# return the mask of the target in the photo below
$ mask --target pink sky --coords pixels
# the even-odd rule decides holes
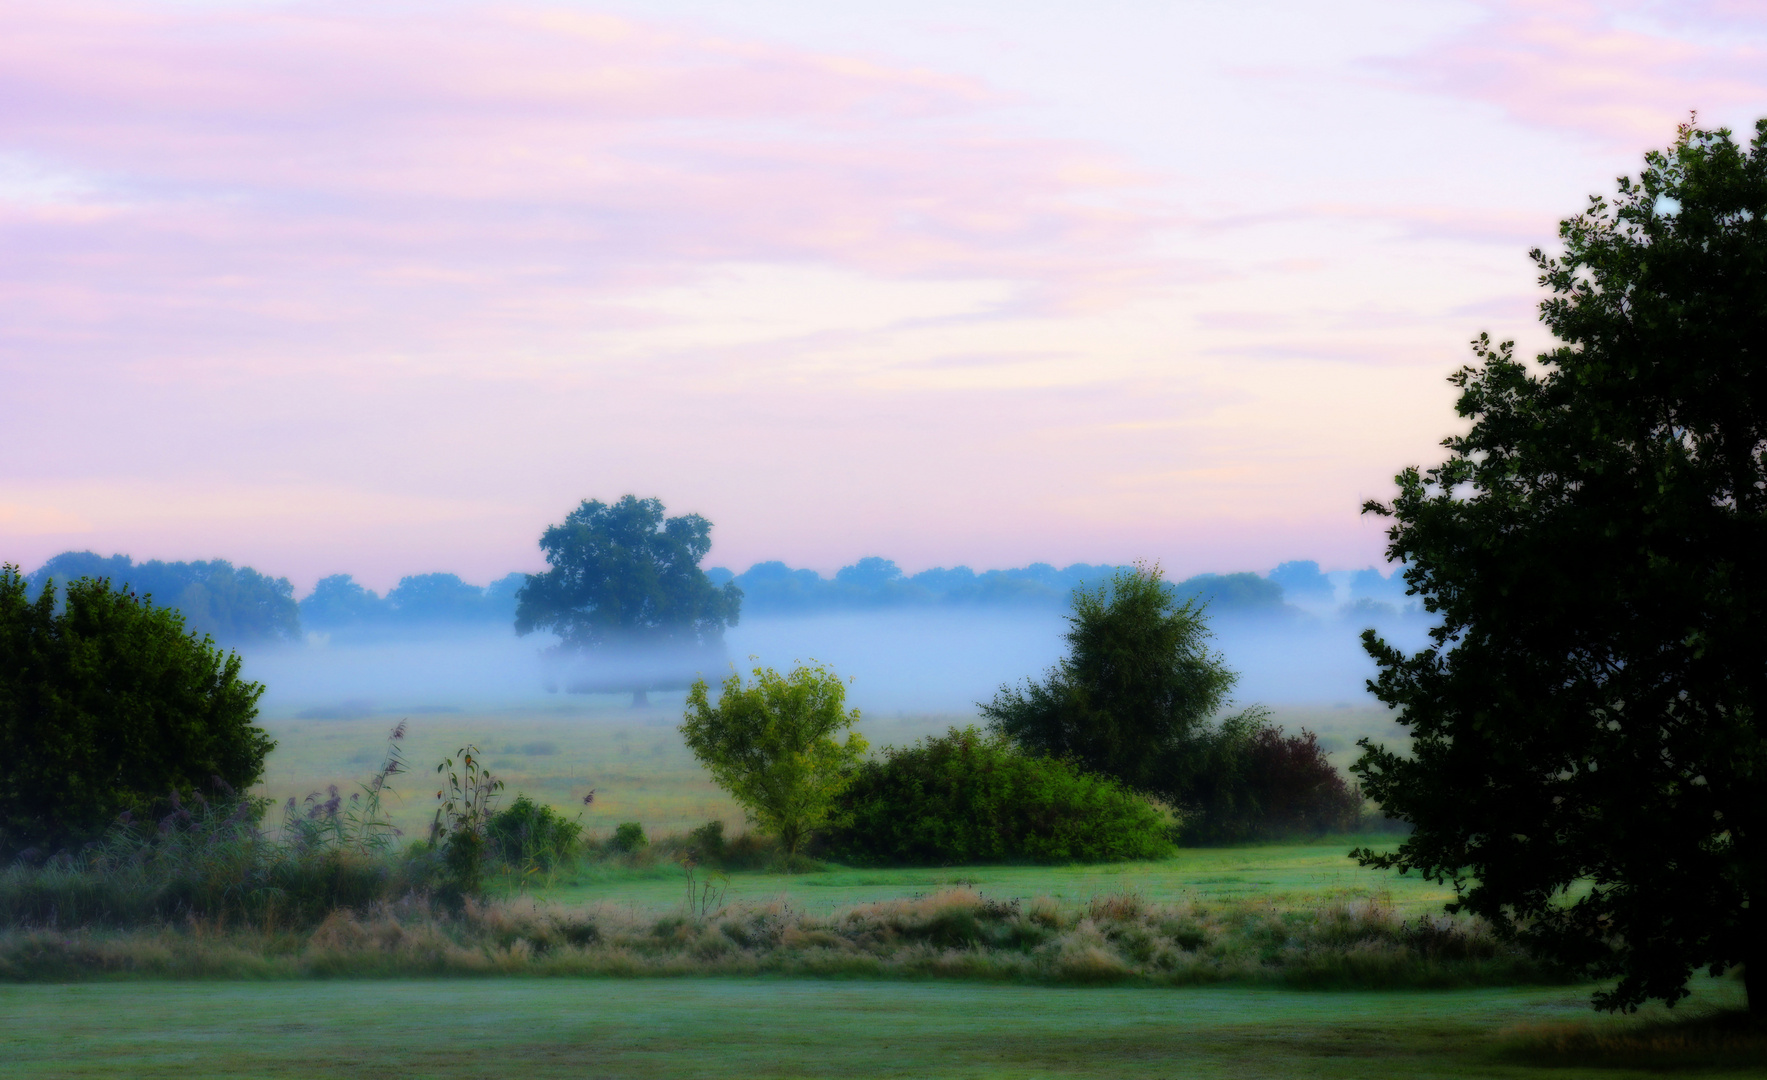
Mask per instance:
[[[1687,111],[1744,129],[1767,111],[1767,17],[1756,4],[1532,3],[899,3],[861,13],[805,3],[37,3],[0,0],[0,558],[30,567],[69,547],[163,558],[226,557],[309,585],[340,570],[383,589],[403,574],[448,569],[478,581],[538,565],[537,534],[582,498],[651,494],[716,522],[713,561],[737,568],[771,557],[826,570],[877,553],[908,567],[1161,559],[1173,572],[1263,570],[1292,557],[1348,568],[1380,560],[1380,529],[1356,513],[1404,464],[1433,462],[1453,421],[1445,378],[1481,329],[1539,346],[1528,248],[1672,133]]]

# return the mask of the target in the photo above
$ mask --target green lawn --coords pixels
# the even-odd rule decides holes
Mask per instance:
[[[1392,843],[1392,837],[1360,838],[1335,838],[1313,843],[1213,849],[1184,849],[1174,858],[1159,861],[1067,866],[979,866],[902,869],[844,869],[802,874],[742,873],[731,875],[726,902],[753,903],[783,898],[796,909],[820,912],[870,901],[919,895],[955,886],[969,886],[994,899],[1046,897],[1072,903],[1118,893],[1134,893],[1151,902],[1263,899],[1282,907],[1308,907],[1329,896],[1383,899],[1407,915],[1439,910],[1451,895],[1451,889],[1393,873],[1359,868],[1345,854],[1354,845]],[[653,911],[682,904],[684,876],[673,864],[645,870],[586,870],[560,875],[551,886],[534,890],[535,897],[560,904],[610,902]]]
[[[606,980],[485,980],[254,984],[198,983],[0,987],[0,1044],[9,1077],[315,1077],[324,1076],[521,1077],[1170,1077],[1638,1077],[1662,1075],[1659,1070],[1601,1069],[1504,1053],[1503,1033],[1519,1024],[1589,1024],[1585,989],[1456,991],[1424,994],[1311,993],[1234,989],[1134,990],[746,979]],[[1700,1071],[1703,1076],[1760,1076],[1758,1067]],[[1706,997],[1735,996],[1734,986],[1705,987]]]

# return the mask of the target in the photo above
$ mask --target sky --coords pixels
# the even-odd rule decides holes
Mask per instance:
[[[1171,574],[1262,570],[1297,557],[1344,569],[1382,562],[1381,526],[1357,513],[1405,464],[1433,464],[1456,421],[1447,378],[1481,330],[1538,351],[1536,272],[1526,255],[1688,117],[1747,131],[1767,110],[1767,8],[1757,2],[1222,2],[915,0],[852,6],[793,0],[496,3],[0,2],[0,559],[31,568],[67,548],[172,559],[223,557],[293,579],[299,592],[337,571],[384,590],[405,574],[447,570],[478,582],[542,565],[536,538],[581,499],[654,496],[715,523],[712,565],[778,559],[827,571],[870,554],[916,569],[1159,559]]]

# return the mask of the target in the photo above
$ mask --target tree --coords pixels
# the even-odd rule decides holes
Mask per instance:
[[[83,578],[69,584],[59,612],[54,580],[45,581],[33,601],[16,566],[0,568],[0,852],[73,845],[94,838],[124,811],[143,813],[170,796],[211,789],[217,779],[237,792],[258,781],[273,740],[253,723],[263,686],[241,679],[239,657],[187,632],[179,611],[154,605],[126,591],[113,591],[108,580]]]
[[[752,684],[735,672],[724,682],[716,706],[710,703],[705,679],[696,680],[689,692],[682,732],[689,748],[760,826],[778,835],[789,859],[795,859],[804,841],[822,824],[868,748],[865,738],[851,728],[859,719],[858,710],[844,711],[844,685],[838,676],[820,665],[798,666],[786,677],[771,669],[756,667]],[[844,742],[836,737],[845,730]]]
[[[549,629],[561,638],[560,651],[567,654],[624,652],[614,674],[579,679],[575,688],[629,690],[640,705],[647,690],[684,686],[693,661],[704,659],[721,645],[723,629],[737,624],[743,592],[732,583],[715,587],[698,565],[710,549],[711,523],[695,513],[668,519],[662,501],[626,495],[613,505],[587,500],[542,535],[540,543],[550,567],[545,573],[529,575],[517,595],[515,626],[519,635]]]
[[[78,578],[107,579],[159,605],[178,609],[192,631],[207,633],[228,644],[246,644],[267,641],[293,641],[301,639],[300,612],[294,600],[292,584],[285,578],[272,578],[249,567],[236,568],[224,560],[167,563],[157,560],[136,564],[125,554],[105,558],[89,552],[66,552],[52,558],[26,578],[35,587],[53,577],[66,582]]]
[[[990,727],[1029,752],[1072,759],[1088,770],[1113,777],[1134,789],[1181,807],[1195,807],[1224,733],[1210,721],[1225,704],[1237,678],[1220,655],[1207,651],[1209,632],[1200,606],[1191,600],[1180,601],[1156,564],[1117,571],[1107,586],[1075,590],[1066,638],[1070,652],[1041,682],[1027,681],[1023,688],[1003,687],[992,703],[979,706]],[[1237,737],[1250,718],[1227,725],[1226,732]]]
[[[1394,852],[1358,851],[1360,861],[1454,883],[1452,910],[1474,912],[1575,970],[1619,982],[1594,998],[1599,1008],[1631,1010],[1647,999],[1678,1000],[1693,969],[1742,967],[1752,1014],[1767,1018],[1767,566],[1767,119],[1746,151],[1725,132],[1685,126],[1670,149],[1646,155],[1646,169],[1559,226],[1563,255],[1532,254],[1547,290],[1541,319],[1561,343],[1529,367],[1482,335],[1474,344],[1477,362],[1453,375],[1468,433],[1446,439],[1446,463],[1399,473],[1397,499],[1364,510],[1390,518],[1388,556],[1403,561],[1406,584],[1440,620],[1425,649],[1407,656],[1368,632],[1363,641],[1380,668],[1371,690],[1412,730],[1409,754],[1367,743],[1355,770],[1374,799],[1416,829]]]

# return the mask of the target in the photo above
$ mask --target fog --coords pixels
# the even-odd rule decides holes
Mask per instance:
[[[727,633],[725,661],[700,668],[713,683],[727,675],[732,664],[746,671],[752,661],[784,670],[800,659],[821,661],[849,680],[849,700],[864,712],[886,715],[969,712],[1005,684],[1040,675],[1061,657],[1066,618],[1055,608],[898,610],[748,618]],[[349,718],[355,716],[608,705],[630,698],[551,691],[562,680],[542,654],[552,640],[543,634],[518,639],[510,629],[468,626],[427,636],[348,642],[311,634],[304,645],[261,646],[246,652],[245,674],[267,685],[263,706],[267,717]],[[1363,626],[1375,625],[1392,643],[1414,649],[1424,642],[1427,623],[1392,611],[1307,613],[1291,609],[1280,615],[1224,614],[1211,620],[1215,647],[1241,677],[1234,699],[1242,704],[1327,706],[1370,703],[1364,684],[1374,671],[1357,638]],[[678,706],[683,696],[679,689],[649,695],[658,710]]]

